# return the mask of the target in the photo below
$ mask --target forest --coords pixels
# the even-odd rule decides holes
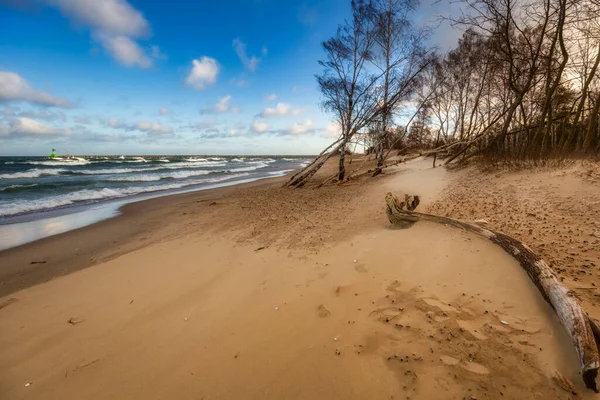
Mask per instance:
[[[320,63],[324,70],[316,79],[322,94],[322,108],[333,116],[340,135],[312,162],[288,181],[287,186],[303,186],[331,157],[339,155],[338,182],[348,179],[346,156],[359,144],[378,161],[371,175],[381,174],[391,153],[410,150],[429,155],[444,157],[444,163],[463,163],[470,159],[531,164],[574,157],[597,157],[600,151],[600,74],[598,70],[600,62],[600,0],[459,0],[463,14],[456,18],[443,17],[463,33],[455,48],[443,53],[428,44],[432,28],[415,25],[413,21],[419,5],[418,0],[352,0],[352,18],[339,25],[335,35],[323,43],[324,57]]]

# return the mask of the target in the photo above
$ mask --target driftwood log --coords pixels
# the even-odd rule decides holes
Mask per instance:
[[[419,197],[405,195],[405,201],[400,201],[390,193],[386,194],[387,214],[391,223],[404,228],[409,227],[419,220],[429,221],[449,225],[469,231],[485,238],[498,245],[520,263],[541,293],[543,297],[554,309],[560,321],[572,340],[579,358],[580,365],[583,381],[588,388],[598,392],[596,380],[600,366],[600,360],[598,351],[599,335],[600,331],[598,323],[585,312],[579,304],[573,294],[556,276],[547,263],[536,254],[525,244],[507,235],[478,225],[440,216],[416,212],[413,210],[419,205]]]

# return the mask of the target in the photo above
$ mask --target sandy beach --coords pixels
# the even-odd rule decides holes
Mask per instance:
[[[572,231],[587,229],[583,208],[597,199],[579,169],[536,175],[536,187],[527,172],[503,176],[489,175],[485,185],[470,187],[473,170],[451,171],[431,167],[431,159],[419,159],[387,169],[383,176],[319,188],[281,189],[285,176],[238,186],[155,199],[126,206],[123,216],[2,252],[0,315],[0,391],[6,399],[122,398],[133,399],[449,399],[596,398],[581,382],[577,358],[570,340],[555,315],[516,261],[490,242],[448,226],[420,222],[409,229],[393,229],[386,219],[384,197],[387,192],[420,194],[423,210],[465,219],[487,218],[491,226],[524,239],[552,262],[591,313],[596,316],[597,247],[593,238],[570,236],[558,246],[539,240],[555,219],[569,216],[547,212],[571,195],[553,187],[566,178],[586,192],[578,206],[560,210],[579,214]],[[573,255],[563,257],[566,243],[580,239]],[[335,163],[317,174],[314,185],[330,175]],[[574,386],[556,383],[555,376],[565,376]],[[556,198],[543,197],[546,192],[555,192]],[[519,224],[509,219],[511,209]],[[517,198],[498,197],[508,192]]]

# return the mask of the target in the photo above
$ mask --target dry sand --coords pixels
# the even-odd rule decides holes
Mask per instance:
[[[452,174],[453,184],[447,186],[442,195],[430,208],[433,213],[468,220],[486,219],[490,226],[525,242],[547,261],[561,279],[573,292],[587,311],[596,318],[600,320],[600,163],[578,161],[560,167],[546,168],[535,168],[515,171],[505,170],[486,172],[473,168]]]
[[[279,180],[218,192],[189,194],[131,205],[123,217],[0,254],[12,275],[2,278],[7,295],[0,300],[0,387],[1,399],[172,399],[426,399],[575,398],[550,378],[557,371],[572,380],[581,396],[595,398],[581,383],[575,352],[561,325],[516,262],[499,248],[475,236],[447,227],[420,222],[408,230],[391,229],[383,211],[385,192],[422,194],[425,210],[440,198],[441,193],[461,176],[429,167],[430,161],[417,160],[377,178],[338,187],[296,190],[281,189]],[[83,238],[101,236],[112,231],[116,245],[95,247]],[[18,291],[42,279],[80,269],[68,275]],[[34,258],[47,261],[45,273],[27,263]],[[67,259],[75,266],[61,271],[61,258]],[[87,269],[89,255],[94,254],[97,265]],[[21,283],[16,272],[19,266],[26,269]],[[77,255],[71,240],[79,240],[78,246]]]

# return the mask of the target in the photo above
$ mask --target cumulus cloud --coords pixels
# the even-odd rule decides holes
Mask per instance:
[[[268,95],[267,98],[269,101],[273,101],[277,99],[277,95],[274,93],[272,93]]]
[[[61,107],[65,108],[73,106],[71,102],[65,99],[53,96],[47,93],[36,90],[30,86],[28,82],[18,74],[11,72],[6,72],[0,71],[0,102],[22,101],[38,105],[52,107]]]
[[[310,128],[314,125],[312,121],[313,120],[306,120],[306,121],[298,123],[293,124],[289,131],[292,135],[299,135],[307,133],[311,130]]]
[[[138,66],[142,68],[149,68],[154,64],[151,58],[147,56],[145,52],[136,42],[125,36],[115,36],[102,34],[98,34],[94,36],[101,43],[111,56],[124,65],[128,67]]]
[[[161,124],[142,121],[135,123],[126,123],[115,118],[109,118],[101,120],[105,125],[110,127],[114,129],[121,129],[129,131],[135,130],[144,132],[152,136],[173,134],[173,130],[171,126]]]
[[[239,107],[235,106],[236,107],[231,107],[230,103],[231,99],[231,95],[227,95],[219,99],[219,100],[214,106],[206,108],[201,109],[200,112],[201,114],[222,113],[229,111],[235,113],[239,112]]]
[[[228,95],[219,100],[219,101],[215,106],[215,110],[218,112],[224,112],[228,110],[230,106],[229,105],[232,96]]]
[[[239,38],[233,39],[233,47],[240,60],[246,69],[250,72],[255,72],[261,59],[253,55],[253,56],[249,57],[246,48],[246,44],[242,42]]]
[[[163,107],[164,108],[161,108],[159,112],[161,116],[162,115],[167,115],[171,113],[171,110],[167,108]]]
[[[80,23],[105,32],[115,35],[125,35],[133,37],[142,37],[150,35],[150,25],[140,12],[133,7],[125,0],[45,0],[51,5],[57,6],[64,15]]]
[[[151,30],[148,22],[141,13],[125,0],[43,0],[48,4],[57,8],[68,18],[78,24],[91,29],[93,39],[101,44],[110,55],[122,64],[129,67],[137,66],[143,68],[150,68],[153,64],[153,59],[163,59],[164,55],[157,46],[152,46],[148,53],[138,44],[137,40],[151,37]]]
[[[277,103],[275,107],[268,107],[258,115],[265,118],[274,117],[284,117],[290,115],[298,115],[304,110],[300,109],[293,109],[288,103]]]
[[[173,133],[172,127],[166,125],[162,125],[157,123],[139,122],[134,125],[134,129],[145,132],[150,135],[155,136],[164,135],[168,135]]]
[[[209,85],[215,84],[220,69],[219,65],[215,59],[210,57],[205,56],[200,59],[194,59],[192,62],[192,68],[185,81],[185,84],[197,90],[203,90]]]
[[[252,130],[257,133],[262,133],[266,132],[269,128],[269,125],[264,121],[259,120],[255,120],[252,125]]]
[[[41,124],[38,122],[29,118],[23,117],[19,117],[11,120],[9,124],[1,129],[3,136],[30,137],[44,137],[48,138],[57,137],[62,137],[71,135],[71,131],[68,129],[63,129]]]

